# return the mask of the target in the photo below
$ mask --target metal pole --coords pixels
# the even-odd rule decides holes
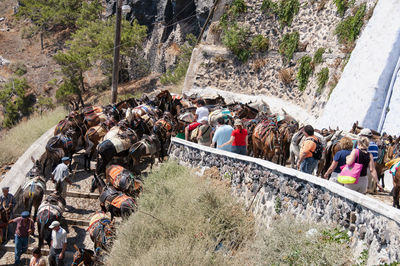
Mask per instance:
[[[119,66],[120,51],[121,31],[121,27],[122,5],[122,0],[118,0],[116,3],[116,19],[115,32],[114,53],[113,67],[112,76],[112,97],[111,101],[112,103],[116,103],[117,99],[118,88]]]
[[[212,9],[209,13],[209,14],[204,25],[203,26],[203,27],[197,40],[196,45],[199,44],[199,43],[201,40],[206,27],[210,20],[213,16],[215,10],[219,2],[219,0],[216,0]]]

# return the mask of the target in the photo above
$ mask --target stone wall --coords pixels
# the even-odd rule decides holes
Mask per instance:
[[[343,20],[337,13],[334,1],[320,1],[300,0],[300,11],[294,18],[291,26],[281,27],[276,16],[263,13],[261,9],[262,0],[246,0],[247,12],[239,17],[237,21],[241,27],[247,27],[253,36],[257,34],[262,34],[270,40],[270,47],[268,52],[255,54],[252,58],[245,63],[241,63],[227,50],[219,50],[217,55],[211,51],[217,46],[222,46],[220,32],[217,30],[209,30],[206,41],[192,57],[191,63],[196,66],[189,69],[183,90],[189,90],[195,87],[209,87],[247,94],[275,96],[296,104],[318,116],[329,98],[330,87],[335,85],[339,79],[347,60],[346,58],[351,50],[338,43],[335,33],[335,29],[339,22]],[[323,62],[315,66],[314,73],[310,78],[307,88],[303,92],[299,91],[296,79],[296,74],[299,66],[298,59],[305,55],[313,56],[318,48],[324,48]],[[298,31],[300,36],[300,43],[298,51],[290,62],[285,62],[284,58],[278,52],[280,43],[284,33]],[[328,67],[330,78],[322,92],[317,92],[317,74],[323,67]],[[283,69],[287,69],[292,75],[292,82],[288,84],[283,83],[279,73]],[[359,1],[354,2],[354,7],[364,2],[367,2],[367,12],[372,12],[376,1]],[[351,15],[351,7],[346,12],[345,17]],[[215,29],[218,27],[210,26],[210,29]],[[214,17],[214,21],[219,19]],[[219,22],[214,22],[216,26]]]
[[[300,219],[339,225],[347,229],[352,241],[352,250],[356,259],[363,249],[369,249],[368,265],[374,265],[382,263],[389,263],[400,260],[400,211],[381,202],[345,188],[338,184],[263,160],[214,149],[179,139],[173,138],[169,151],[170,157],[177,160],[184,165],[200,169],[217,168],[222,178],[230,178],[232,191],[249,206],[255,196],[254,201],[251,208],[256,217],[257,224],[267,228],[278,211],[282,215],[290,214]]]

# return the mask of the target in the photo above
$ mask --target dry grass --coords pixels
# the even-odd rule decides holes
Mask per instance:
[[[169,48],[165,51],[169,54],[175,56],[177,56],[181,54],[181,50],[178,44],[174,42],[168,47]]]
[[[228,192],[231,191],[218,181],[196,177],[185,168],[174,163],[168,163],[150,175],[145,181],[145,191],[138,203],[140,210],[149,214],[138,212],[118,228],[117,237],[110,253],[106,259],[105,265],[263,265],[267,264],[286,265],[342,265],[348,262],[352,252],[348,249],[345,232],[338,232],[333,229],[323,225],[317,225],[291,219],[282,220],[278,217],[270,230],[260,232],[255,237],[253,217],[245,213],[242,205]],[[316,229],[313,234],[307,233],[312,228]],[[220,248],[215,248],[221,243]]]
[[[254,71],[258,71],[259,70],[265,66],[267,62],[266,59],[256,59],[253,64],[252,68]]]
[[[279,70],[279,77],[282,82],[286,85],[287,85],[291,84],[294,80],[294,73],[293,69],[289,68],[287,68]]]
[[[220,64],[218,63],[223,63],[227,61],[225,57],[218,55],[213,58],[215,63]]]
[[[57,124],[67,113],[64,108],[59,107],[51,111],[43,113],[43,116],[37,115],[33,115],[29,120],[23,121],[5,133],[0,140],[0,165],[10,164],[16,161],[25,151],[35,141],[50,128]]]

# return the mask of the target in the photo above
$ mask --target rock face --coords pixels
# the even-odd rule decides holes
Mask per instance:
[[[149,61],[153,72],[165,72],[167,68],[176,62],[176,53],[167,50],[174,45],[183,43],[187,34],[199,35],[201,28],[204,24],[211,8],[213,7],[214,0],[125,0],[123,4],[128,4],[131,8],[131,12],[125,17],[130,21],[137,19],[140,24],[148,26],[148,37],[145,50],[145,56]],[[116,0],[106,0],[107,6],[107,15],[111,15],[115,13],[116,4]]]
[[[256,222],[260,229],[264,230],[273,222],[276,215],[290,215],[305,221],[321,222],[336,225],[348,230],[351,241],[351,251],[356,259],[364,249],[369,250],[368,265],[388,264],[399,260],[400,254],[398,247],[400,243],[400,211],[376,200],[332,182],[306,174],[262,160],[218,150],[173,138],[169,151],[170,158],[176,159],[181,163],[191,167],[203,169],[218,169],[222,179],[230,181],[232,192],[245,202],[246,206],[252,210],[256,218]]]
[[[269,51],[264,53],[257,52],[245,63],[239,62],[234,55],[227,51],[223,54],[216,55],[209,53],[207,48],[197,52],[197,57],[192,57],[192,64],[198,64],[188,74],[191,78],[185,82],[184,90],[189,90],[194,87],[208,87],[248,94],[259,95],[275,96],[299,105],[317,117],[329,98],[331,87],[335,86],[347,61],[349,51],[339,43],[335,34],[335,28],[341,21],[351,14],[353,8],[349,8],[346,12],[344,18],[339,16],[334,1],[318,1],[300,0],[300,11],[294,18],[291,26],[281,27],[276,16],[266,14],[261,10],[262,0],[246,0],[247,12],[240,15],[236,22],[242,27],[249,28],[252,37],[259,34],[269,38],[270,44]],[[324,48],[325,52],[322,57],[323,62],[315,65],[313,73],[310,77],[306,88],[303,92],[298,89],[296,77],[299,67],[298,59],[306,55],[313,57],[318,48]],[[300,40],[298,51],[294,55],[293,59],[288,62],[279,54],[279,46],[283,36],[294,31],[299,32]],[[203,45],[216,46],[222,46],[220,34],[217,30],[208,32],[207,40]],[[317,73],[327,66],[329,70],[329,78],[324,88],[319,92],[318,87]],[[366,2],[367,6],[367,13],[373,11],[375,1],[363,1],[359,0],[354,2],[354,7]],[[286,72],[285,76],[289,82],[284,81],[282,77],[282,71]],[[219,18],[214,18],[216,26]]]
[[[400,29],[400,2],[395,0],[378,1],[374,13],[359,40],[344,70],[340,80],[332,94],[323,114],[319,120],[320,126],[330,126],[334,127],[338,126],[345,129],[350,127],[355,121],[359,121],[360,125],[376,130],[381,130],[384,116],[388,110],[384,107],[389,87],[392,79],[398,72],[394,73],[397,62],[400,56],[400,37],[399,33]],[[395,91],[392,103],[389,108],[391,113],[387,116],[387,122],[384,130],[389,131],[390,134],[398,134],[399,130],[398,125],[398,89],[393,91]]]

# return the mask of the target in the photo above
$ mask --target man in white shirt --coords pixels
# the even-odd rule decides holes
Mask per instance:
[[[195,121],[185,128],[185,139],[188,140],[189,140],[189,136],[190,132],[196,128],[202,124],[198,121],[202,121],[204,117],[208,119],[209,113],[209,111],[207,107],[205,107],[205,103],[203,99],[202,101],[201,99],[196,102],[197,108],[195,114]]]
[[[60,182],[61,188],[61,196],[65,199],[66,197],[67,185],[66,183],[72,184],[70,180],[69,179],[69,172],[68,167],[71,161],[69,157],[63,157],[62,159],[62,163],[58,165],[57,166],[52,173],[52,177],[54,182],[56,183]]]
[[[62,228],[60,227],[60,223],[57,221],[53,221],[49,228],[52,229],[51,241],[49,259],[49,265],[52,266],[64,266],[64,256],[67,245],[67,235],[66,231]]]

